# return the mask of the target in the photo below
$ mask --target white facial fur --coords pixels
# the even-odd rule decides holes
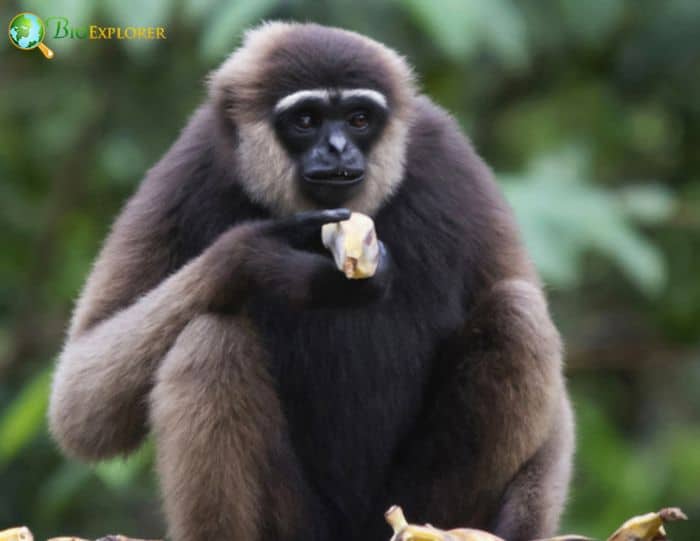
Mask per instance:
[[[275,106],[275,112],[279,113],[294,106],[298,103],[307,99],[318,99],[325,102],[328,102],[330,98],[330,94],[328,90],[322,89],[315,89],[313,90],[301,90],[288,95],[279,100]]]
[[[345,89],[340,91],[341,97],[342,99],[346,99],[354,97],[363,97],[371,100],[375,102],[383,108],[387,108],[387,101],[385,96],[381,93],[375,90],[358,88],[356,89]]]
[[[383,108],[387,108],[387,101],[384,95],[376,90],[358,88],[356,89],[342,89],[338,91],[334,91],[327,89],[322,89],[302,90],[289,94],[278,101],[275,107],[275,112],[279,113],[292,107],[303,100],[314,98],[329,103],[331,96],[338,95],[342,100],[354,97],[363,97],[373,101]]]

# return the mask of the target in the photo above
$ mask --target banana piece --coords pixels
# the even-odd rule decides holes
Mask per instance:
[[[471,529],[455,529],[447,531],[440,530],[429,525],[421,526],[408,524],[400,506],[392,506],[385,514],[385,518],[394,531],[391,541],[505,541],[502,538],[481,530]]]
[[[34,539],[32,534],[30,530],[26,527],[17,527],[15,528],[7,529],[0,532],[0,541],[33,541]]]
[[[665,508],[656,513],[650,513],[634,517],[625,522],[621,527],[608,538],[608,541],[655,541],[658,539],[666,539],[666,533],[663,526],[664,522],[683,520],[687,520],[687,516],[678,508]]]
[[[322,228],[322,241],[324,245],[333,255],[337,268],[343,272],[348,279],[360,279],[372,277],[376,271],[379,259],[379,247],[373,221],[370,217],[360,213],[353,212],[349,219],[341,222],[325,224]]]

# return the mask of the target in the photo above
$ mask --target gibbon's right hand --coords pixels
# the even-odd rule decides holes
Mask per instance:
[[[296,286],[302,286],[303,282],[321,268],[336,269],[328,256],[313,252],[313,246],[321,246],[321,229],[323,225],[348,219],[351,213],[346,209],[305,211],[283,219],[246,223],[234,226],[220,236],[205,253],[201,263],[207,278],[205,305],[216,310],[235,311],[242,306],[252,292],[258,289],[274,289],[294,295]]]

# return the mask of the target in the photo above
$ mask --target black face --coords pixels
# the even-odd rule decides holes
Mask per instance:
[[[386,123],[388,111],[381,101],[364,95],[322,94],[316,95],[312,92],[275,113],[274,123],[277,134],[283,145],[295,160],[298,168],[298,180],[304,193],[316,203],[327,206],[340,206],[357,192],[364,180],[367,154]]]

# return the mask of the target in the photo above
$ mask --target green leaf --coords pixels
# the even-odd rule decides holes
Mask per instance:
[[[556,286],[570,287],[579,281],[582,258],[589,251],[597,252],[618,265],[627,277],[637,285],[640,290],[649,295],[657,294],[664,285],[666,277],[665,262],[660,251],[638,231],[634,221],[641,214],[647,217],[666,217],[674,204],[670,194],[652,188],[628,188],[620,192],[603,189],[586,180],[587,156],[580,148],[570,147],[558,152],[542,156],[532,162],[526,171],[520,175],[501,175],[506,196],[514,208],[530,252],[545,280]]]
[[[216,17],[212,19],[211,24],[204,25],[201,34],[200,50],[203,57],[207,59],[216,59],[231,51],[239,39],[243,30],[257,22],[271,11],[277,4],[279,0],[238,0],[234,2],[228,3],[217,12]]]
[[[51,377],[51,369],[47,368],[38,373],[26,384],[8,407],[0,419],[0,467],[5,465],[16,457],[19,452],[38,434],[44,431],[46,413]]]
[[[639,235],[632,229],[620,223],[605,234],[601,234],[597,241],[597,245],[603,253],[607,253],[608,257],[616,262],[627,275],[644,292],[649,295],[658,294],[664,285],[666,277],[666,266],[660,251],[652,244]]]
[[[654,224],[662,222],[668,219],[675,210],[675,201],[672,192],[664,186],[659,184],[654,184],[650,185],[639,185],[626,187],[619,191],[620,204],[624,207],[627,214],[642,222]]]
[[[116,490],[127,488],[140,475],[145,471],[149,469],[153,462],[154,450],[153,444],[150,441],[145,444],[136,452],[126,458],[117,458],[102,462],[93,468],[96,474],[106,485]]]
[[[612,0],[585,2],[578,0],[560,0],[565,19],[571,32],[581,40],[590,45],[602,42],[615,28],[624,15],[624,2],[620,0]]]
[[[37,513],[37,521],[44,522],[53,520],[70,507],[76,494],[93,476],[91,469],[86,465],[72,461],[64,463],[45,480],[38,494]]]
[[[83,25],[87,24],[95,9],[95,3],[78,0],[25,0],[22,4],[23,10],[35,12],[44,20],[48,17],[54,16],[67,17],[72,24],[77,25]]]
[[[121,183],[130,187],[134,180],[139,177],[141,173],[147,166],[143,150],[133,139],[121,134],[112,134],[104,138],[98,150],[100,163],[106,174],[109,179],[116,184]]]
[[[174,3],[170,0],[151,0],[144,2],[137,0],[102,0],[101,5],[107,12],[109,16],[109,20],[102,24],[106,26],[166,26],[170,16],[170,12]]]
[[[221,0],[191,0],[183,5],[183,18],[188,21],[201,21],[215,13],[215,8],[221,5]]]
[[[433,39],[442,51],[456,61],[464,60],[473,54],[477,46],[478,22],[474,9],[473,2],[458,0],[443,0],[436,9],[436,4],[419,0],[404,0],[400,3],[412,17],[415,23],[423,28],[426,33]]]
[[[497,55],[504,63],[515,66],[524,64],[528,58],[527,49],[526,30],[522,16],[514,3],[507,0],[492,0],[485,2],[474,0],[443,0],[438,3],[427,2],[422,0],[402,0],[398,3],[412,18],[435,42],[442,52],[456,62],[462,62],[474,56],[481,46]]]
[[[107,21],[99,24],[103,26],[140,27],[166,27],[166,39],[168,32],[168,24],[173,3],[171,0],[151,0],[144,2],[137,0],[104,0],[100,3],[109,16]],[[135,58],[151,52],[160,40],[150,40],[134,39],[119,41],[121,45]]]

